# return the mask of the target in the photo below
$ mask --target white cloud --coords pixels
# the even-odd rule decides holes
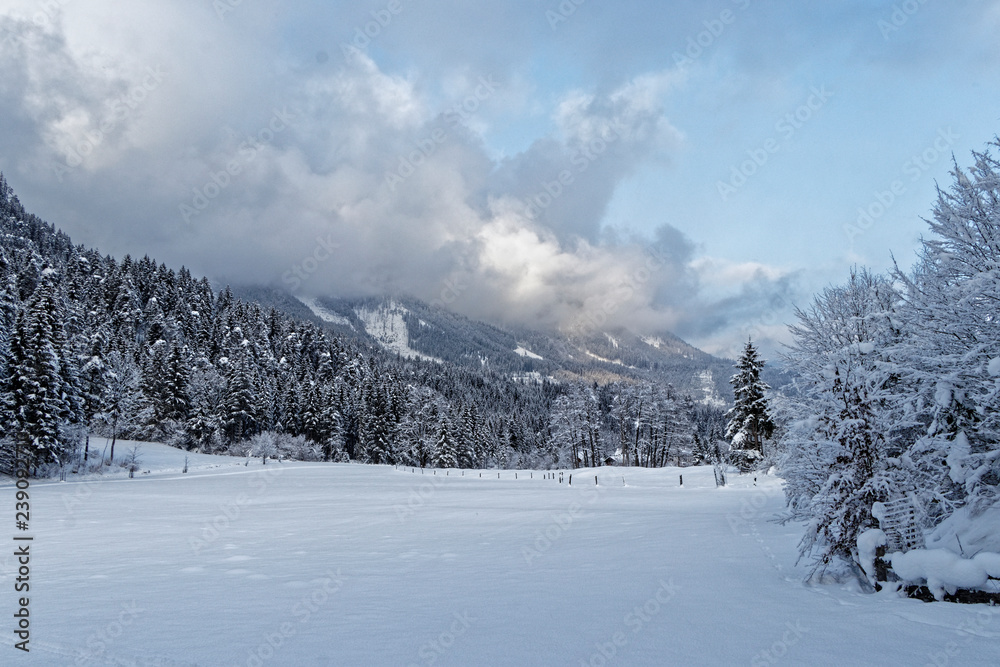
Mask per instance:
[[[776,281],[788,275],[788,270],[756,262],[737,262],[722,258],[703,256],[695,259],[690,263],[691,268],[696,272],[702,285],[727,291],[740,288],[744,284],[756,281]]]
[[[701,285],[746,290],[751,283],[757,300],[788,276],[767,267],[703,259],[692,263],[693,244],[666,224],[654,239],[611,241],[600,234],[604,210],[619,185],[649,160],[669,157],[683,139],[663,110],[683,77],[673,68],[620,79],[620,85],[572,90],[547,107],[556,128],[520,153],[495,162],[482,137],[505,112],[534,109],[539,99],[524,75],[454,64],[440,85],[428,85],[428,75],[412,68],[399,75],[380,66],[370,49],[316,68],[297,63],[275,46],[277,27],[268,19],[274,3],[243,3],[221,21],[209,9],[164,1],[112,8],[95,0],[66,2],[65,18],[44,28],[18,23],[25,39],[3,47],[0,153],[12,155],[14,170],[52,195],[45,203],[64,217],[52,221],[83,232],[75,239],[115,254],[145,254],[226,280],[275,284],[308,293],[358,295],[400,290],[430,301],[439,297],[449,280],[462,283],[454,307],[469,315],[532,325],[571,328],[593,315],[650,332],[678,327],[700,337],[729,326],[744,302],[706,301]],[[151,67],[164,74],[56,185],[51,173],[69,148],[80,147],[115,113],[115,104],[142,86]],[[540,216],[525,216],[525,203],[560,179],[564,171],[572,175]],[[445,113],[473,97],[472,110],[458,119]]]

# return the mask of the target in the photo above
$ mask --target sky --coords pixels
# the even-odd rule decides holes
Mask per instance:
[[[87,0],[0,0],[0,168],[26,208],[68,232],[75,241],[118,257],[146,255],[222,283],[272,285],[303,296],[408,294],[478,319],[574,332],[585,322],[630,327],[643,335],[670,330],[709,352],[733,357],[749,336],[771,353],[789,341],[787,326],[823,287],[844,282],[853,266],[910,266],[940,187],[949,187],[954,161],[963,168],[1000,133],[1000,0],[800,3],[748,1],[516,0],[500,3],[417,0],[292,1],[260,0],[148,0],[137,4]]]

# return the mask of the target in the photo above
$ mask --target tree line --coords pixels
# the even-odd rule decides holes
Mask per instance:
[[[597,387],[581,382],[522,382],[495,370],[403,358],[357,340],[338,337],[316,325],[234,297],[228,286],[216,291],[206,278],[197,278],[184,268],[176,271],[149,258],[114,258],[72,243],[67,235],[27,212],[0,174],[0,425],[0,470],[10,472],[19,453],[36,475],[68,467],[98,467],[116,459],[115,444],[123,438],[164,442],[183,449],[207,452],[429,466],[492,467],[595,465],[617,455],[634,464],[651,465],[698,460],[693,446],[696,406],[670,388],[644,382]],[[92,436],[103,436],[98,453]]]

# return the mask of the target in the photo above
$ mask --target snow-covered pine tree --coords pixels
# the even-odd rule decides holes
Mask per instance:
[[[99,419],[105,407],[108,384],[108,370],[106,364],[108,334],[105,327],[97,325],[90,334],[87,348],[80,358],[80,382],[83,422],[85,429],[85,441],[83,458],[85,462],[89,459],[90,433],[91,428],[95,421]]]
[[[189,398],[187,394],[190,371],[186,350],[159,338],[151,347],[148,358],[144,366],[141,386],[146,403],[142,418],[142,436],[152,439],[160,439],[172,434],[174,427],[186,419],[189,406]]]
[[[409,386],[406,412],[400,425],[400,434],[406,443],[402,460],[407,464],[422,467],[432,464],[434,460],[439,426],[439,407],[444,404],[442,398],[427,386]]]
[[[323,459],[327,461],[332,460],[334,453],[341,450],[343,441],[340,414],[334,403],[332,386],[318,382],[312,382],[307,387],[304,397],[304,409],[302,415],[302,433],[306,438],[320,447],[323,454]]]
[[[75,370],[72,366],[75,360],[61,357],[67,350],[63,322],[64,312],[58,293],[56,271],[47,268],[18,320],[11,350],[10,408],[14,425],[14,442],[21,460],[33,471],[49,463],[62,464],[78,443],[66,438],[64,427],[76,418],[74,411],[79,404]]]
[[[248,439],[261,430],[259,422],[259,408],[254,387],[254,366],[245,354],[238,353],[237,359],[229,359],[225,366],[226,388],[222,409],[223,436],[226,444],[231,444]]]
[[[17,296],[16,273],[7,258],[5,249],[0,245],[0,434],[0,471],[13,471],[14,442],[13,437],[15,424],[13,411],[14,405],[13,398],[11,348],[19,307]],[[5,202],[7,184],[0,173],[0,205]]]
[[[727,414],[729,421],[725,436],[730,440],[734,461],[744,470],[749,470],[756,466],[763,457],[764,451],[764,442],[772,436],[775,426],[769,411],[766,393],[770,388],[761,378],[761,373],[766,361],[760,357],[751,340],[749,340],[735,366],[737,370],[730,380],[734,393],[734,405]]]
[[[180,444],[187,449],[197,449],[203,452],[212,453],[221,447],[223,427],[222,418],[225,403],[226,387],[225,380],[207,358],[202,357],[194,361],[194,368],[189,379],[186,393],[189,398],[190,405]]]
[[[451,420],[445,412],[442,416],[438,432],[438,437],[436,449],[436,465],[440,468],[458,468],[457,446],[452,429]]]
[[[477,461],[476,449],[481,446],[478,442],[479,436],[479,426],[477,413],[474,405],[468,405],[461,409],[460,429],[457,435],[458,447],[458,467],[469,469],[476,467]]]

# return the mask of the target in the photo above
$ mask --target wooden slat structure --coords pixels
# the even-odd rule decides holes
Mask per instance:
[[[917,523],[915,507],[906,496],[883,503],[884,510],[878,518],[880,526],[887,538],[886,553],[905,552],[914,549],[924,548],[925,544],[923,534]]]

